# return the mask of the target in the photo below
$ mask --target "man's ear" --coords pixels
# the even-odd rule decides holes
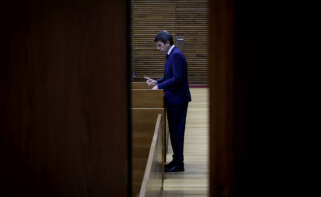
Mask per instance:
[[[167,40],[165,44],[169,46],[170,46],[170,42]]]

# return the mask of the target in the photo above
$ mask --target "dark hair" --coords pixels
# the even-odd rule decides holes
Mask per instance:
[[[154,42],[160,41],[164,43],[164,44],[168,41],[169,41],[171,46],[172,45],[174,44],[172,35],[167,31],[165,30],[160,31],[156,36],[155,35]]]

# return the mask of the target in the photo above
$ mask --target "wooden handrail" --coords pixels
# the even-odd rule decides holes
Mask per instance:
[[[153,137],[150,149],[146,166],[143,179],[140,190],[139,197],[145,197],[147,186],[148,188],[148,184],[151,172],[153,161],[157,143],[160,136],[159,135],[161,128],[161,123],[162,115],[160,114],[158,114],[156,123]]]

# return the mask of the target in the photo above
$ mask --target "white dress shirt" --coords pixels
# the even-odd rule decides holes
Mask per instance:
[[[175,46],[176,45],[172,45],[170,49],[168,50],[168,54],[169,56],[171,52]]]

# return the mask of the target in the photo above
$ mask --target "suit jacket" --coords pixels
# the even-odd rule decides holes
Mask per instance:
[[[175,47],[174,48],[166,59],[164,70],[164,77],[157,80],[159,89],[164,89],[165,99],[165,103],[168,105],[176,105],[186,103],[191,101],[191,96],[189,88],[188,75],[188,65],[186,59],[184,55],[179,48]]]

